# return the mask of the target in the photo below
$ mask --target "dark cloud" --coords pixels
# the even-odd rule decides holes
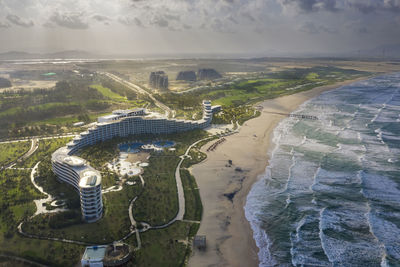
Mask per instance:
[[[365,34],[369,33],[368,29],[365,27],[362,27],[358,28],[356,32],[358,33]]]
[[[310,12],[327,11],[334,12],[354,9],[362,13],[366,14],[375,12],[379,11],[392,12],[400,12],[400,0],[279,0],[280,4],[284,6],[293,6],[299,9],[300,11],[308,13]]]
[[[339,11],[338,7],[337,6],[337,1],[339,0],[280,0],[281,4],[285,6],[291,5],[296,7],[300,10],[304,12],[314,12],[323,10],[328,11],[334,12]]]
[[[84,14],[80,13],[66,13],[62,14],[58,12],[55,12],[50,18],[50,22],[61,27],[72,29],[76,29],[78,30],[90,28],[87,22],[83,21]]]
[[[246,12],[242,12],[241,15],[243,17],[247,19],[252,22],[255,22],[256,20],[250,13]]]
[[[314,23],[310,21],[303,24],[299,27],[299,30],[306,33],[311,34],[329,33],[332,34],[337,33],[337,30],[329,28],[323,25],[317,25]]]
[[[111,20],[110,18],[106,16],[100,15],[96,14],[98,15],[93,15],[92,18],[97,21],[102,22],[107,22]]]
[[[353,1],[349,1],[349,6],[365,14],[377,12],[382,11],[387,12],[400,13],[400,1],[398,0],[376,0],[372,2],[368,2],[368,1],[363,2],[355,0],[351,0]]]
[[[154,18],[151,22],[151,24],[162,28],[165,28],[169,26],[169,24],[168,20],[167,20],[163,17],[158,17]]]
[[[30,27],[34,26],[34,24],[32,20],[25,20],[16,15],[12,14],[8,14],[10,15],[7,15],[6,19],[10,22],[18,26],[25,27],[27,28]]]

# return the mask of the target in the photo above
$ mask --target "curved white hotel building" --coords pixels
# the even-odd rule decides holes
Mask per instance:
[[[53,153],[52,158],[53,171],[61,181],[71,184],[80,193],[82,217],[86,222],[93,222],[101,218],[102,214],[101,177],[100,173],[94,169],[83,159],[72,155],[82,148],[89,145],[116,137],[124,137],[136,134],[162,134],[186,131],[200,128],[204,128],[210,125],[212,118],[213,109],[210,101],[203,101],[203,116],[201,120],[195,121],[173,119],[169,119],[158,114],[152,113],[148,114],[144,109],[126,110],[119,110],[115,111],[110,115],[99,117],[96,125],[90,128],[76,137],[64,147],[59,149]]]
[[[53,172],[57,175],[58,179],[71,185],[79,192],[82,217],[86,222],[94,222],[101,218],[103,207],[101,189],[101,176],[99,172],[93,168],[83,159],[79,157],[68,155],[69,151],[65,146],[52,153],[52,164]]]

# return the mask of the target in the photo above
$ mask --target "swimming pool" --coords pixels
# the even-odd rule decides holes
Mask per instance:
[[[132,153],[138,153],[140,151],[140,147],[145,144],[144,143],[136,142],[132,143],[128,143],[119,145],[119,149],[121,152]]]
[[[175,142],[171,141],[156,141],[158,142],[154,142],[153,144],[158,147],[166,148],[171,147],[175,145]]]

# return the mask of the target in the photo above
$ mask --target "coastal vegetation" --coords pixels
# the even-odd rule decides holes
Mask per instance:
[[[6,143],[1,143],[0,146],[0,152],[1,150],[0,157],[0,168],[18,159],[19,158],[28,151],[31,145],[32,144],[28,141],[18,141],[20,142]]]
[[[7,184],[1,197],[1,234],[0,243],[15,240],[15,246],[24,241],[26,248],[18,248],[16,255],[54,266],[64,266],[76,263],[83,249],[83,245],[65,244],[65,253],[59,251],[62,247],[59,242],[26,238],[19,235],[16,226],[23,220],[22,229],[25,233],[38,235],[44,238],[62,238],[94,244],[105,244],[121,238],[129,234],[131,225],[128,213],[129,204],[133,198],[138,197],[133,207],[133,213],[139,229],[143,227],[141,222],[146,222],[154,226],[163,224],[174,218],[178,210],[177,190],[175,180],[175,171],[179,158],[194,141],[207,137],[207,133],[201,130],[177,134],[119,138],[82,149],[79,155],[101,170],[104,181],[103,188],[114,185],[121,179],[114,173],[105,169],[105,163],[118,156],[118,144],[131,141],[170,140],[175,142],[174,150],[165,149],[162,153],[152,153],[149,162],[142,175],[146,184],[142,187],[139,177],[126,178],[132,185],[124,184],[121,191],[103,194],[104,216],[100,221],[90,224],[81,222],[79,196],[71,186],[59,182],[51,170],[51,154],[58,148],[66,144],[72,138],[61,138],[40,140],[38,150],[24,162],[19,163],[21,167],[32,167],[40,160],[35,182],[58,201],[63,201],[63,207],[69,211],[41,214],[29,219],[35,210],[34,199],[45,198],[33,186],[29,178],[30,170],[9,170],[1,173],[0,181]],[[199,223],[178,221],[163,229],[153,229],[141,234],[142,244],[130,266],[158,266],[159,261],[163,261],[165,266],[183,266],[191,252],[191,240],[198,229]],[[200,197],[194,177],[185,168],[203,160],[206,156],[198,150],[204,142],[193,148],[183,163],[181,177],[186,197],[186,220],[201,221],[202,209]],[[126,240],[133,246],[138,246],[134,235]],[[160,256],[157,261],[151,261],[149,257],[155,254]],[[45,249],[52,243],[56,244],[54,249]],[[57,257],[51,258],[49,251],[57,253]],[[35,245],[42,250],[30,248],[30,244]],[[2,252],[12,250],[12,245]],[[55,208],[46,204],[47,209]]]

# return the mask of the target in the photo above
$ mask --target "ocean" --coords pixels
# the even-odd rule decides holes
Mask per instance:
[[[313,116],[317,116],[319,120],[312,120],[289,117],[283,120],[274,131],[273,141],[275,145],[270,154],[269,165],[264,173],[251,189],[245,207],[246,217],[250,222],[259,251],[260,266],[400,266],[400,72],[366,80],[323,93],[319,96],[304,103],[295,113]]]

